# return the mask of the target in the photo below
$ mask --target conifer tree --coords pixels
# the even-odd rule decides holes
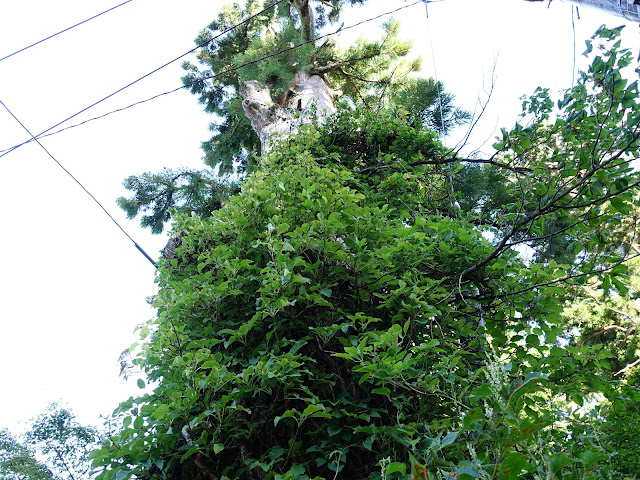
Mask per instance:
[[[198,54],[198,64],[185,63],[183,82],[215,118],[210,126],[213,136],[202,143],[206,169],[199,171],[165,171],[128,177],[123,185],[133,193],[130,198],[122,197],[117,201],[131,219],[142,213],[141,224],[158,234],[170,217],[170,209],[206,216],[221,206],[238,187],[223,176],[234,173],[242,175],[255,169],[255,160],[263,149],[261,143],[278,131],[289,130],[292,122],[299,124],[322,119],[325,107],[333,111],[335,101],[342,108],[351,109],[359,105],[374,112],[390,104],[410,115],[413,119],[444,133],[468,120],[469,114],[453,106],[453,96],[432,80],[419,79],[412,75],[420,69],[420,59],[409,59],[410,44],[400,39],[400,26],[391,19],[384,25],[381,38],[376,41],[361,40],[346,48],[338,46],[340,14],[345,7],[363,5],[366,0],[287,0],[274,3],[252,0],[223,6],[219,15],[196,38],[196,44],[203,45]],[[262,131],[256,126],[265,118],[287,117],[289,123]],[[241,25],[220,38],[211,39],[236,25]],[[315,89],[304,91],[313,84]],[[316,105],[313,113],[308,107]],[[322,96],[324,103],[318,106]]]

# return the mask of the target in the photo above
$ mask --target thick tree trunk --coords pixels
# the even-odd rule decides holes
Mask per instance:
[[[335,112],[332,91],[325,75],[311,75],[304,73],[298,73],[294,78],[288,91],[281,104],[273,102],[269,88],[257,81],[247,81],[242,83],[240,87],[240,93],[244,99],[242,105],[244,111],[260,139],[263,153],[267,152],[270,148],[271,141],[278,136],[296,133],[301,125],[311,123],[314,117],[319,124],[325,123],[327,117]]]

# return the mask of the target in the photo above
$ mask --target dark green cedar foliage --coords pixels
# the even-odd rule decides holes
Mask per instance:
[[[176,171],[165,169],[161,172],[153,174],[148,172],[139,176],[128,177],[123,183],[126,189],[136,192],[132,198],[120,197],[117,201],[118,205],[126,212],[128,218],[134,218],[141,213],[141,226],[150,228],[153,233],[162,233],[165,224],[171,217],[170,211],[175,209],[185,214],[194,214],[205,217],[221,207],[230,195],[238,192],[238,186],[232,182],[226,182],[214,177],[209,170],[193,171],[188,170]]]

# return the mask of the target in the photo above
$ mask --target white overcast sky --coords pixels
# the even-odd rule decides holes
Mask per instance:
[[[0,313],[0,426],[14,427],[39,413],[50,401],[65,401],[83,421],[97,423],[99,415],[111,412],[118,402],[137,392],[136,382],[124,383],[118,376],[118,354],[135,340],[133,328],[153,315],[144,298],[156,292],[154,269],[105,215],[37,145],[31,143],[1,158]],[[432,44],[438,77],[456,97],[458,105],[472,111],[490,85],[494,62],[496,83],[490,106],[471,142],[477,148],[498,128],[512,126],[520,109],[520,95],[531,93],[538,85],[560,90],[571,85],[574,43],[571,5],[555,0],[550,5],[513,0],[444,0],[429,5],[429,22],[422,4],[398,14],[405,36],[412,38],[423,57],[425,75],[433,75]],[[193,47],[193,38],[218,12],[223,0],[135,0],[105,15],[17,55],[0,62],[0,98],[34,134],[44,130]],[[208,138],[208,117],[195,97],[183,91],[42,140],[43,145],[94,194],[142,247],[156,258],[167,236],[153,236],[138,227],[138,221],[127,221],[114,199],[126,193],[121,184],[126,175],[201,164],[200,142]],[[29,44],[120,3],[115,0],[22,0],[0,2],[0,58]],[[76,118],[75,123],[179,86],[181,73],[179,61]],[[600,24],[618,25],[626,22],[597,11],[580,10],[580,19],[575,18],[578,69],[583,63],[584,42]],[[0,151],[28,139],[21,127],[0,106]],[[403,5],[400,0],[369,0],[368,7],[343,16],[345,26]],[[376,35],[379,20],[342,35],[345,42],[355,34]],[[627,26],[626,42],[638,52],[638,25]]]

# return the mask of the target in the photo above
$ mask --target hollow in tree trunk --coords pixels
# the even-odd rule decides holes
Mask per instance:
[[[301,125],[311,123],[314,119],[320,124],[324,123],[327,117],[335,112],[332,92],[327,77],[323,75],[310,75],[306,73],[298,73],[291,82],[290,87],[282,101],[278,103],[273,102],[269,89],[260,82],[253,80],[243,82],[240,87],[240,92],[243,98],[242,106],[260,140],[263,153],[267,152],[273,139],[279,136],[296,133]]]

